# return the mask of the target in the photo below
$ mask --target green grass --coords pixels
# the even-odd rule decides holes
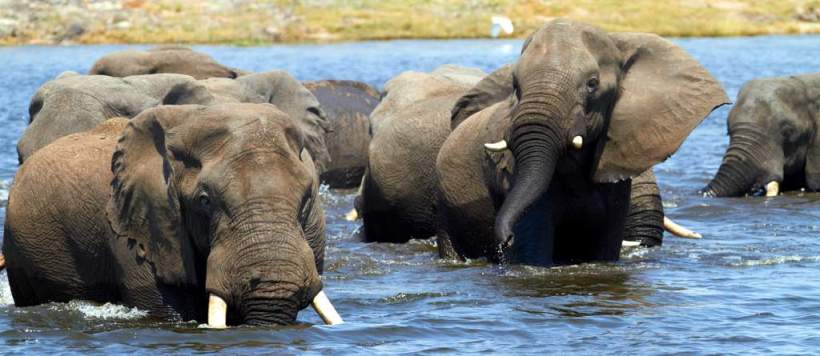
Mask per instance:
[[[624,1],[606,0],[403,0],[270,0],[218,10],[210,9],[205,0],[185,1],[166,0],[152,1],[131,0],[123,13],[133,25],[128,29],[118,29],[106,24],[102,16],[87,25],[87,31],[72,41],[80,43],[208,43],[259,44],[277,42],[312,42],[412,38],[481,38],[489,36],[489,16],[500,14],[511,18],[516,28],[513,37],[523,37],[553,17],[566,17],[598,25],[609,31],[628,31],[653,32],[665,36],[688,37],[807,33],[820,33],[820,24],[797,21],[794,16],[798,8],[810,5],[820,7],[820,0],[794,0],[772,1],[748,0],[723,1],[713,0],[681,0],[677,1],[639,0]],[[0,38],[0,43],[9,44],[55,42],[55,33],[71,24],[72,15],[60,15],[54,12],[29,25],[15,37]]]

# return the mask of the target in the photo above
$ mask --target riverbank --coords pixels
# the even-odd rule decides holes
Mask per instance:
[[[757,1],[753,0],[722,1],[716,0],[666,1],[650,0],[617,1],[597,0],[453,0],[306,0],[302,1],[284,0],[250,1],[246,0],[189,1],[165,0],[0,0],[0,44],[6,44],[188,43],[235,44],[244,45],[287,42],[322,42],[385,39],[414,39],[485,38],[489,36],[491,15],[509,16],[516,28],[511,37],[522,37],[553,17],[566,17],[596,24],[610,31],[639,31],[677,37],[820,33],[820,0]]]

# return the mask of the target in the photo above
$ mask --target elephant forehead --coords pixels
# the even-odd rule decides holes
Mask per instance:
[[[217,153],[222,155],[259,149],[270,150],[286,154],[287,140],[285,130],[296,129],[286,115],[269,104],[222,104],[189,112],[189,117],[184,124],[174,128],[168,134],[168,144],[176,150],[194,152],[202,156],[207,156]]]

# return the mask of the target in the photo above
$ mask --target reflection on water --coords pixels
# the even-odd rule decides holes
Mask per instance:
[[[705,235],[703,240],[667,239],[661,248],[624,250],[621,262],[551,268],[489,265],[479,259],[465,262],[439,260],[433,241],[418,241],[406,244],[362,244],[355,238],[360,225],[343,220],[352,205],[354,191],[333,192],[323,189],[329,242],[324,280],[328,293],[347,324],[327,328],[310,309],[299,314],[299,325],[273,328],[202,329],[197,324],[147,319],[141,311],[120,306],[76,302],[15,309],[4,272],[0,272],[0,342],[5,350],[40,354],[57,350],[72,352],[165,352],[376,353],[548,352],[667,353],[811,353],[820,345],[820,280],[816,277],[820,264],[820,194],[791,193],[775,198],[704,199],[695,193],[716,171],[727,143],[725,117],[731,107],[723,107],[708,118],[670,160],[656,168],[668,215]],[[517,57],[520,41],[391,41],[342,44],[251,48],[199,47],[228,65],[255,71],[284,67],[302,81],[329,78],[362,80],[378,87],[401,70],[431,70],[442,62],[472,65],[488,71]],[[14,145],[25,125],[29,98],[39,85],[65,70],[86,71],[95,58],[123,46],[86,46],[78,47],[0,47],[0,60],[7,68],[0,80],[0,164],[0,201],[5,202],[17,161]],[[820,36],[677,40],[722,82],[733,99],[743,82],[755,77],[820,70]]]

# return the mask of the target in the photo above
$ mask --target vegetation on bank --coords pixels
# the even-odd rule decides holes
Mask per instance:
[[[411,38],[484,38],[489,36],[491,15],[504,15],[512,19],[515,28],[514,37],[522,37],[552,18],[565,17],[596,24],[610,31],[633,31],[652,32],[667,36],[724,36],[774,34],[820,33],[820,0],[630,0],[282,0],[219,0],[215,1],[193,0],[0,0],[0,44],[46,43],[210,43],[255,44],[278,42],[311,42]]]

